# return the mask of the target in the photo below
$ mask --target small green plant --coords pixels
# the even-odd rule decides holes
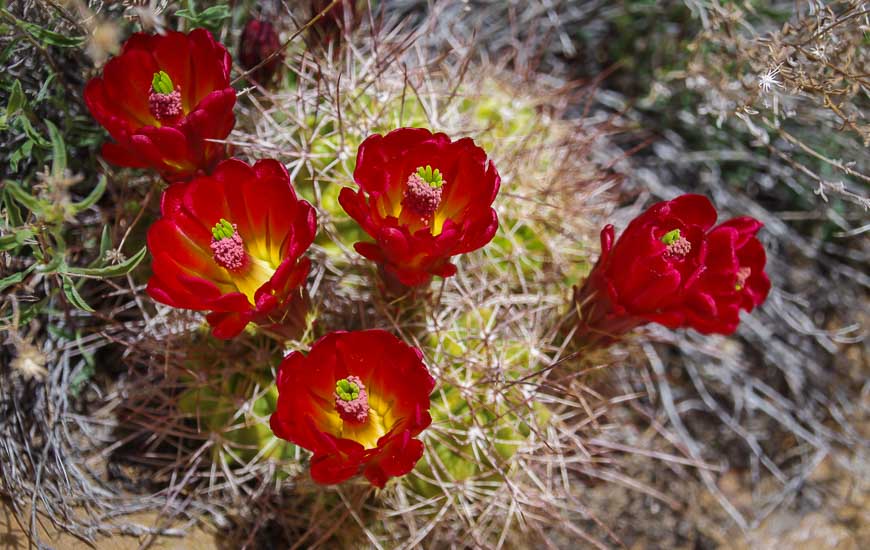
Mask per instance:
[[[96,204],[106,191],[106,176],[99,177],[96,184],[82,200],[72,201],[70,188],[82,181],[82,177],[72,175],[67,168],[67,153],[63,138],[55,125],[50,121],[46,121],[51,144],[52,158],[51,169],[37,175],[38,182],[34,185],[26,186],[12,180],[4,180],[0,190],[5,208],[4,215],[0,220],[0,251],[7,251],[14,256],[32,259],[18,270],[0,279],[0,290],[22,282],[32,274],[37,273],[56,282],[55,290],[61,290],[71,305],[84,311],[93,312],[93,308],[80,295],[80,287],[88,279],[119,277],[129,273],[145,258],[146,250],[144,246],[129,257],[124,257],[112,247],[111,237],[107,227],[102,232],[97,257],[87,266],[70,265],[68,240],[70,236],[69,222]]]
[[[210,5],[200,10],[197,9],[195,0],[187,0],[185,8],[180,9],[175,12],[176,16],[184,20],[190,29],[202,27],[208,29],[213,33],[217,32],[226,20],[232,17],[229,5],[221,3]]]

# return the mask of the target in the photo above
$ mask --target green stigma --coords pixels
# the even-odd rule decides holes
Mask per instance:
[[[341,379],[336,382],[336,389],[335,391],[339,398],[344,401],[353,401],[359,397],[359,386],[356,384],[346,379]]]
[[[673,243],[681,238],[681,234],[680,229],[675,229],[670,231],[663,236],[661,240],[664,244],[669,245]]]
[[[161,70],[153,74],[152,87],[155,93],[162,94],[171,94],[174,90],[173,82],[167,73]]]
[[[212,234],[215,240],[219,241],[225,239],[232,238],[235,233],[235,229],[231,223],[227,219],[221,218],[219,222],[212,228]]]
[[[416,173],[420,178],[434,188],[439,188],[444,184],[443,177],[439,169],[433,169],[429,164],[424,167],[422,166],[417,169]]]

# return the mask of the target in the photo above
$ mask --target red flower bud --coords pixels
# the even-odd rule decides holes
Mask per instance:
[[[361,473],[375,486],[383,487],[389,478],[406,475],[423,455],[423,443],[415,438],[431,423],[429,396],[434,386],[434,380],[423,363],[421,351],[407,345],[391,334],[380,329],[354,332],[333,332],[315,342],[307,356],[297,352],[291,353],[281,363],[277,378],[279,395],[275,412],[270,419],[270,425],[276,436],[312,451],[311,474],[314,481],[323,484],[339,483]]]
[[[134,34],[125,43],[121,54],[107,63],[101,76],[88,81],[84,93],[84,99],[93,116],[109,133],[115,142],[103,144],[102,154],[109,162],[122,166],[156,169],[168,182],[189,178],[200,171],[210,171],[227,153],[223,144],[208,141],[225,139],[235,124],[233,109],[237,94],[229,85],[231,61],[226,49],[205,29],[196,29],[188,34],[170,31],[164,35]]]
[[[147,240],[153,259],[153,273],[146,290],[155,300],[174,307],[212,312],[206,317],[217,338],[230,338],[242,331],[249,321],[273,326],[283,321],[288,309],[295,307],[310,266],[309,260],[301,256],[313,241],[316,229],[315,211],[310,203],[297,199],[285,167],[274,160],[261,160],[251,166],[234,158],[219,164],[211,176],[199,176],[189,182],[172,185],[164,192],[161,205],[162,217],[149,228]]]
[[[389,274],[397,277],[402,284],[409,286],[425,284],[435,275],[446,277],[455,274],[456,268],[450,261],[450,257],[481,248],[493,238],[498,226],[497,214],[491,207],[500,185],[500,177],[484,151],[469,138],[452,141],[443,133],[434,134],[423,128],[400,128],[384,136],[376,134],[368,137],[359,147],[354,175],[359,191],[343,188],[338,199],[343,208],[376,241],[355,243],[355,249],[362,255],[381,264]]]
[[[325,46],[332,42],[340,40],[343,30],[353,30],[359,22],[358,0],[339,0],[325,15],[313,24],[308,35],[312,37],[312,43]],[[312,18],[325,10],[333,0],[310,0]]]
[[[606,345],[618,339],[624,333],[647,322],[656,322],[672,328],[691,327],[703,333],[731,334],[737,329],[740,308],[749,312],[765,300],[771,285],[764,271],[765,253],[755,235],[762,224],[751,218],[735,218],[712,228],[718,215],[708,198],[698,195],[683,195],[675,199],[656,204],[632,221],[618,240],[614,241],[614,227],[608,224],[601,232],[601,256],[581,288],[575,292],[575,303],[580,313],[579,338],[588,345]]]
[[[281,47],[279,37],[272,24],[264,20],[252,18],[246,24],[240,39],[238,56],[240,64],[247,71],[259,65],[257,69],[252,72],[248,73],[248,77],[262,85],[272,82],[282,63],[284,56],[283,52],[279,51]],[[277,55],[271,55],[277,51]]]

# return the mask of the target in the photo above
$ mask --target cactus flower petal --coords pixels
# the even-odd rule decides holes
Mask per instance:
[[[739,310],[751,311],[765,300],[770,289],[770,282],[764,271],[766,253],[756,235],[763,224],[750,217],[734,218],[714,227],[717,216],[714,206],[705,196],[686,194],[669,201],[657,203],[632,221],[619,238],[615,239],[613,226],[608,225],[601,232],[601,256],[582,286],[574,294],[580,317],[579,337],[588,343],[609,344],[634,327],[650,322],[656,322],[672,328],[689,327],[706,334],[732,334],[739,325]]]
[[[277,379],[279,395],[276,410],[269,421],[275,435],[312,451],[311,474],[314,481],[323,484],[339,483],[359,474],[364,475],[375,487],[383,487],[389,478],[407,474],[422,456],[424,444],[416,437],[431,423],[429,396],[435,384],[422,360],[420,352],[382,329],[353,332],[332,332],[314,343],[306,356],[297,351],[288,355],[281,364]]]
[[[309,260],[300,256],[313,242],[316,229],[315,210],[306,201],[298,199],[285,168],[274,160],[260,160],[253,167],[234,158],[219,164],[211,176],[199,176],[190,181],[172,185],[164,193],[161,204],[162,217],[149,228],[148,245],[153,257],[153,274],[146,290],[154,300],[176,307],[212,312],[207,318],[216,337],[229,338],[239,333],[248,322],[268,323],[274,314],[275,319],[299,296],[310,266]]]
[[[231,60],[225,48],[205,29],[196,29],[187,34],[171,31],[163,35],[136,33],[129,38],[119,55],[107,63],[101,75],[89,81],[84,90],[84,99],[93,116],[109,133],[114,141],[103,145],[103,155],[108,161],[121,166],[154,168],[169,182],[188,179],[200,171],[209,172],[226,154],[225,145],[209,141],[225,139],[235,124],[233,111],[236,95],[229,83]]]
[[[496,212],[491,206],[500,187],[500,176],[484,151],[469,138],[453,141],[443,133],[433,133],[423,128],[401,128],[384,135],[371,135],[359,147],[354,178],[360,190],[343,189],[339,196],[339,202],[345,210],[376,242],[372,243],[357,243],[357,250],[367,258],[375,260],[407,286],[426,284],[435,275],[445,277],[456,273],[450,262],[450,257],[480,249],[493,238],[498,224]]]

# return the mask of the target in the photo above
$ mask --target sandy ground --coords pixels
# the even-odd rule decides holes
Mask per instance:
[[[696,508],[678,513],[674,519],[690,523],[706,537],[706,543],[701,547],[717,547],[723,550],[861,550],[870,548],[870,450],[860,448],[836,451],[821,460],[791,500],[776,508],[762,523],[745,534],[734,528],[727,528],[729,522],[714,498],[700,487],[689,484],[684,489],[697,492]],[[194,527],[183,537],[156,537],[125,535],[107,535],[93,545],[52,528],[50,521],[42,520],[39,533],[42,544],[59,550],[102,549],[123,550],[145,548],[164,550],[203,550],[236,548],[234,543],[208,527]],[[749,476],[732,470],[719,478],[719,488],[737,508],[745,512],[764,505],[753,492]],[[7,499],[0,497],[0,550],[31,549],[28,535],[16,521]],[[673,525],[664,524],[663,538],[643,537],[626,545],[633,550],[660,549],[670,530],[677,528]],[[160,519],[156,513],[124,517],[124,522],[137,524],[145,528],[155,526]],[[863,417],[853,422],[862,437],[870,438],[870,421]],[[619,501],[618,488],[612,485],[602,488],[606,502]],[[623,500],[634,501],[638,494],[628,491],[621,496]],[[700,541],[689,542],[685,548],[697,548]],[[766,487],[757,487],[759,493],[764,494]],[[870,394],[865,407],[870,411]]]
[[[727,550],[859,550],[870,547],[870,466],[860,452],[850,458],[843,456],[827,458],[820,463],[808,480],[807,488],[792,506],[774,512],[760,525],[745,536],[738,532],[720,531],[717,537],[713,529],[706,529],[712,540],[716,540],[720,548]],[[220,542],[227,543],[221,536],[200,528],[194,528],[184,538],[160,537],[149,542],[149,538],[126,535],[109,536],[100,540],[95,547],[115,550],[133,550],[145,547],[162,550],[208,550],[221,548]],[[29,548],[28,536],[18,525],[6,500],[0,500],[0,548],[14,550]],[[83,550],[95,548],[71,535],[59,533],[45,520],[40,529],[41,542],[57,549]],[[738,477],[726,474],[720,481],[720,488],[738,505],[751,506],[752,494]],[[154,526],[158,519],[156,514],[142,514],[125,519],[144,526]],[[702,496],[699,504],[710,512],[714,511],[716,505],[712,497]],[[652,541],[639,541],[631,546],[632,550],[644,550],[654,547]]]
[[[217,536],[202,529],[192,529],[184,538],[170,537],[158,537],[148,546],[149,537],[140,537],[129,535],[119,535],[109,536],[99,540],[95,546],[68,534],[61,533],[51,527],[50,521],[43,521],[39,531],[42,543],[58,550],[89,550],[107,548],[114,550],[135,550],[145,547],[155,550],[211,550],[220,548]],[[14,518],[11,507],[3,498],[0,502],[0,550],[15,550],[32,548],[29,544],[28,533],[22,530]],[[142,514],[126,518],[128,522],[133,522],[146,526],[154,526],[158,519],[156,514]]]
[[[836,459],[829,457],[822,461],[810,477],[807,490],[789,509],[779,509],[772,514],[745,538],[735,537],[735,542],[722,545],[730,550],[777,550],[782,549],[857,550],[870,548],[870,471],[866,457],[840,458]],[[751,498],[750,492],[744,492],[743,498]]]

